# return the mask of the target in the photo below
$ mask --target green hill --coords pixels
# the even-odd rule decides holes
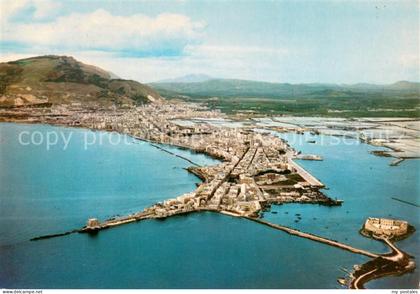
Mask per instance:
[[[160,95],[148,86],[131,80],[113,79],[114,75],[100,68],[82,63],[71,57],[63,56],[40,56],[0,64],[0,107],[8,107],[34,105],[42,105],[77,103],[101,106],[148,103],[155,100],[161,99]]]

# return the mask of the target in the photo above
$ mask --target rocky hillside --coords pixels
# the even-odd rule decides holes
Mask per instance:
[[[158,93],[148,86],[132,80],[114,79],[112,74],[100,68],[82,63],[71,57],[63,56],[40,56],[0,64],[0,107],[9,107],[39,105],[45,105],[79,103],[92,106],[131,105],[149,103],[162,99]]]

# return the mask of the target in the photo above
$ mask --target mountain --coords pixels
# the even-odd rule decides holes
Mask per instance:
[[[173,92],[175,94],[190,96],[213,96],[234,97],[238,96],[243,97],[253,97],[282,96],[292,94],[295,87],[290,84],[279,84],[255,81],[230,79],[212,79],[201,82],[187,83],[186,82],[180,83],[173,82],[155,83],[149,84],[159,91]]]
[[[17,106],[80,103],[87,105],[105,106],[116,105],[128,105],[148,103],[161,99],[160,95],[148,86],[135,81],[119,79],[113,74],[95,66],[82,63],[71,57],[50,55],[23,59],[0,64],[0,107],[10,107]]]
[[[291,98],[317,97],[338,96],[360,95],[376,93],[379,94],[413,94],[418,96],[420,92],[420,83],[408,82],[399,82],[389,85],[361,84],[348,85],[342,84],[301,84],[275,83],[245,80],[227,79],[212,79],[200,82],[163,82],[151,83],[150,85],[163,95],[182,96],[215,97],[270,98],[280,98],[284,99]]]
[[[191,83],[204,82],[213,79],[212,77],[204,74],[190,74],[188,75],[187,75],[171,79],[167,79],[156,82],[154,83]]]
[[[388,86],[388,88],[396,90],[403,90],[410,91],[408,90],[418,91],[420,86],[420,83],[415,83],[407,81],[399,81],[395,83]]]

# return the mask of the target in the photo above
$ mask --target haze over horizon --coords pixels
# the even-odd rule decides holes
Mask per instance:
[[[152,82],[200,73],[217,78],[241,79],[285,83],[325,83],[348,84],[362,83],[389,84],[399,81],[419,82],[419,3],[415,1],[396,2],[392,1],[310,1],[299,2],[285,1],[135,1],[81,1],[21,0],[15,1],[7,0],[0,3],[0,61],[8,61],[38,55],[69,55],[83,62],[99,66],[121,77],[142,82]]]
[[[355,82],[357,83],[333,83],[321,82],[299,83],[290,83],[286,81],[276,81],[276,82],[261,80],[256,80],[240,79],[229,77],[216,77],[207,75],[203,73],[192,73],[186,75],[165,79],[149,82],[150,84],[167,83],[182,83],[203,82],[213,80],[237,80],[267,83],[286,84],[291,84],[295,85],[302,84],[302,85],[309,84],[320,84],[329,85],[327,84],[336,85],[355,85],[359,84],[376,85],[386,85],[400,83],[406,83],[404,82],[411,83],[420,84],[420,81],[400,80],[385,84],[373,83]]]

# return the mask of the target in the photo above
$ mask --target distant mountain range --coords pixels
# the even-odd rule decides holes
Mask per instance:
[[[49,106],[51,105],[76,103],[86,106],[118,106],[143,104],[166,98],[171,99],[176,98],[194,102],[205,102],[209,107],[220,109],[226,113],[245,112],[253,112],[263,114],[274,114],[340,116],[399,116],[420,117],[420,83],[415,82],[401,81],[387,85],[379,85],[362,83],[356,84],[325,84],[319,83],[303,84],[276,83],[231,79],[218,79],[202,74],[195,74],[145,85],[135,81],[121,79],[109,72],[92,65],[87,65],[67,56],[39,56],[0,64],[0,107],[13,107],[37,105]]]
[[[394,94],[411,96],[412,95],[419,96],[420,90],[420,83],[404,81],[397,82],[389,85],[363,84],[365,83],[348,85],[344,84],[316,84],[318,83],[305,84],[273,83],[247,80],[225,79],[213,79],[209,78],[203,81],[187,82],[182,79],[182,82],[171,81],[153,83],[149,84],[164,96],[190,96],[215,97],[270,98],[285,98],[324,97],[337,97],[358,94],[383,94],[390,95]]]
[[[362,83],[349,85],[345,84],[323,84],[319,83],[305,84],[274,83],[244,80],[226,79],[209,79],[201,82],[169,82],[151,83],[150,86],[157,90],[163,97],[170,99],[181,99],[187,101],[205,103],[212,108],[219,109],[226,113],[250,113],[274,115],[330,116],[351,117],[420,117],[420,83],[402,81],[387,85],[379,85]]]
[[[81,103],[85,105],[97,105],[101,106],[148,103],[160,99],[160,95],[148,86],[131,80],[123,80],[113,74],[95,66],[85,64],[67,56],[40,56],[0,64],[0,107],[9,107],[31,105],[44,105],[74,103]]]
[[[210,76],[203,74],[191,74],[187,75],[171,79],[167,79],[156,82],[154,82],[158,84],[161,83],[192,83],[208,81],[208,80],[215,79]]]

